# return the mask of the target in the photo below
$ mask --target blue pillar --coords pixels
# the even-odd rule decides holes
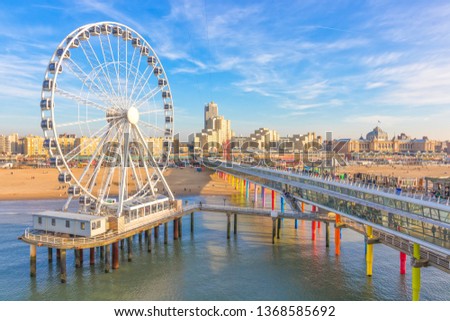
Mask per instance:
[[[246,181],[246,198],[248,201],[249,197],[249,192],[250,186],[248,185],[250,185],[249,181]]]
[[[298,227],[298,222],[296,218],[295,220],[295,229],[299,228]]]
[[[282,213],[286,212],[284,210],[284,198],[282,197],[280,197],[280,202],[281,200],[280,204],[281,208],[281,213]]]

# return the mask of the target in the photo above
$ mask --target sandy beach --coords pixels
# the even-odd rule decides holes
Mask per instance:
[[[58,182],[58,171],[54,168],[43,168],[39,169],[0,169],[0,200],[50,199],[67,197],[66,188],[61,188],[65,185]],[[165,172],[165,176],[170,187],[175,196],[190,195],[231,195],[237,192],[228,183],[223,180],[218,178],[212,171],[204,170],[198,173],[195,168],[170,168]],[[73,169],[75,175],[80,175],[83,169]],[[117,186],[111,191],[114,193]]]
[[[44,199],[67,198],[67,188],[61,188],[65,185],[58,183],[58,171],[53,168],[47,168],[33,169],[0,169],[0,200]],[[204,170],[198,173],[195,168],[170,168],[165,172],[165,176],[175,196],[194,195],[232,195],[238,192],[227,182],[218,178],[211,170]],[[450,165],[421,166],[417,166],[379,165],[381,166],[353,166],[340,169],[340,172],[355,173],[370,173],[376,175],[395,176],[404,177],[419,178],[427,176],[436,177],[441,177],[450,176]],[[82,168],[73,169],[75,175],[81,175]],[[118,186],[113,186],[111,194],[115,194]],[[163,187],[159,187],[161,191]]]

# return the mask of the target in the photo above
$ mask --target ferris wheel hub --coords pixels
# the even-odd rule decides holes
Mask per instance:
[[[130,107],[127,112],[127,118],[128,122],[134,125],[135,125],[138,123],[139,119],[139,112],[137,108],[135,107]]]

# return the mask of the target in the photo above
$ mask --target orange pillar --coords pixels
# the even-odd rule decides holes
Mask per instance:
[[[336,218],[335,237],[335,255],[340,255],[340,229],[341,228],[337,227],[340,223],[340,215],[336,214]]]

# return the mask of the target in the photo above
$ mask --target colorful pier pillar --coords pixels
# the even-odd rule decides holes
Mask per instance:
[[[372,276],[373,260],[373,245],[374,244],[369,241],[373,238],[373,230],[372,226],[366,226],[367,241],[366,246],[367,246],[366,257],[366,275],[368,276]]]
[[[340,221],[340,216],[339,214],[335,214],[335,250],[335,254],[336,256],[340,255],[340,227],[339,229]]]
[[[413,257],[415,261],[412,270],[412,300],[415,301],[419,301],[420,299],[421,277],[421,273],[420,268],[417,264],[420,259],[420,245],[415,243],[414,242],[413,249]]]
[[[406,259],[407,255],[405,253],[401,252],[400,253],[400,274],[402,275],[406,274]]]
[[[31,277],[35,277],[36,275],[36,245],[30,245],[30,275]]]
[[[301,202],[301,210],[303,214],[305,211],[305,203],[303,202]]]
[[[257,186],[258,185],[254,184],[254,197],[253,195],[254,202],[255,207],[257,204],[258,195],[257,190]]]
[[[280,201],[281,213],[284,213],[285,211],[285,204],[284,197],[280,197]]]
[[[250,199],[249,198],[250,182],[248,181],[246,181],[245,190],[246,196],[246,200]]]
[[[312,221],[311,230],[312,234],[311,235],[311,240],[315,241],[316,239],[316,221]]]

